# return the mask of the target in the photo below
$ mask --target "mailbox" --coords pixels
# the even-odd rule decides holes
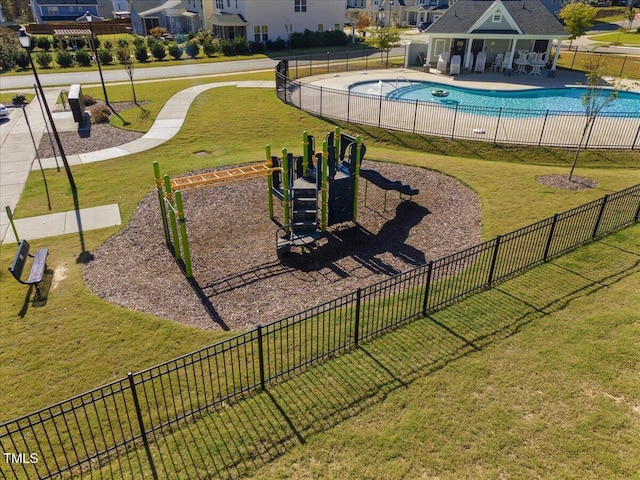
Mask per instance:
[[[74,121],[79,124],[80,128],[84,125],[85,117],[85,106],[84,99],[81,88],[80,84],[72,84],[69,90],[68,95],[68,99],[70,107],[72,111]]]

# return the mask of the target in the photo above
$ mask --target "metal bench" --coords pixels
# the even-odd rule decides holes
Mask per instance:
[[[27,285],[35,285],[38,298],[40,294],[40,287],[46,267],[46,258],[48,254],[48,249],[44,248],[38,249],[34,255],[29,254],[30,245],[26,240],[21,240],[18,245],[18,249],[12,264],[9,270],[16,280],[21,283]],[[26,264],[29,257],[33,259],[30,269],[29,275],[26,281],[21,278]]]

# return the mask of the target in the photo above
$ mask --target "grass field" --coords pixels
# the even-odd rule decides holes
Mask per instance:
[[[217,331],[196,331],[168,320],[120,309],[97,298],[83,285],[81,267],[75,262],[79,252],[78,235],[32,241],[33,247],[46,246],[50,247],[49,266],[56,274],[45,306],[34,306],[27,301],[27,288],[19,284],[3,269],[0,276],[3,298],[1,315],[0,361],[3,389],[0,401],[1,420],[6,420],[120,377],[216,341],[228,335]],[[152,160],[159,160],[163,170],[172,175],[202,168],[258,160],[264,156],[264,144],[270,143],[276,150],[284,146],[294,151],[301,150],[301,132],[305,129],[319,137],[333,125],[282,104],[270,90],[224,87],[201,94],[190,108],[185,127],[174,139],[150,151],[115,160],[74,167],[73,172],[78,185],[81,208],[118,202],[124,224],[129,220],[140,198],[153,189]],[[368,147],[367,158],[380,161],[394,161],[437,170],[457,178],[480,194],[483,208],[483,235],[488,238],[636,183],[640,182],[639,153],[604,152],[585,159],[576,173],[596,179],[600,187],[591,190],[570,192],[553,190],[538,184],[534,178],[540,174],[567,173],[569,165],[558,159],[558,151],[539,150],[533,162],[524,149],[511,149],[457,142],[439,144],[424,137],[384,136],[382,132],[353,128],[363,135]],[[192,80],[156,83],[139,83],[138,98],[150,100],[145,106],[153,119],[163,103],[174,92],[195,84]],[[48,213],[40,173],[31,176],[15,215],[21,217]],[[50,170],[47,175],[54,211],[71,210],[73,206],[65,174]],[[118,227],[84,233],[87,248],[91,251],[117,232]],[[10,264],[15,245],[0,246],[0,261],[4,265]],[[113,87],[113,100],[129,98],[129,86]],[[265,74],[220,77],[220,81],[232,79],[262,79]],[[220,117],[222,112],[234,112],[225,116],[224,129],[210,119]],[[206,158],[195,154],[204,150],[212,154]],[[134,117],[140,114],[135,110],[122,113]]]
[[[160,477],[285,479],[402,478],[481,479],[505,478],[632,479],[640,469],[640,422],[638,415],[640,356],[640,322],[636,313],[640,307],[640,226],[636,225],[560,258],[364,345],[355,351],[315,367],[283,383],[174,430],[150,447]],[[136,478],[128,472],[126,461],[145,471],[144,452],[133,452],[114,469],[116,478]]]
[[[621,31],[623,32],[618,32],[594,35],[588,37],[590,40],[614,44],[631,45],[640,45],[640,34],[634,31]]]

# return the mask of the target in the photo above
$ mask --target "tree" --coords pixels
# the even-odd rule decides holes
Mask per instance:
[[[139,46],[141,47],[137,47],[136,46],[135,57],[139,62],[143,63],[147,62],[149,58],[147,48],[146,46]]]
[[[24,68],[29,65],[29,61],[26,52],[20,46],[16,37],[16,33],[7,28],[0,27],[0,72],[5,72],[10,70],[17,64],[23,68]],[[17,62],[18,55],[23,53],[26,59],[26,63],[25,67]]]
[[[572,182],[573,175],[582,146],[588,136],[588,133],[596,118],[605,107],[618,98],[618,91],[621,85],[617,82],[612,89],[603,88],[602,75],[606,67],[602,62],[598,65],[593,57],[590,57],[587,66],[586,80],[587,80],[585,92],[582,96],[582,101],[585,111],[585,122],[580,140],[578,143],[568,178]]]
[[[632,28],[633,21],[635,20],[635,14],[636,16],[635,10],[630,1],[629,4],[624,13],[625,17],[629,22],[629,30],[633,29]]]
[[[559,18],[563,21],[567,30],[571,35],[570,40],[581,37],[592,26],[596,13],[596,9],[578,0],[573,0],[569,3],[565,4],[558,14]]]
[[[56,61],[60,67],[65,68],[71,67],[73,64],[73,58],[72,53],[66,50],[59,50],[57,54],[56,55]]]
[[[400,35],[397,28],[385,26],[386,27],[377,27],[373,30],[371,36],[365,39],[366,44],[371,47],[380,50],[382,56],[384,52],[388,53],[390,49],[400,44]]]
[[[129,45],[124,46],[120,45],[116,50],[116,57],[119,63],[122,65],[130,79],[131,86],[132,90],[133,100],[135,104],[139,106],[137,101],[134,84],[133,78],[134,72],[134,63]]]
[[[44,51],[40,51],[42,52],[39,52],[35,55],[36,61],[40,67],[45,68],[49,68],[50,64],[52,63],[53,59],[52,55],[48,52]]]
[[[366,31],[373,23],[372,18],[367,15],[361,12],[357,12],[355,17],[355,21],[354,26],[355,30],[361,33],[363,37],[366,37]]]
[[[184,52],[182,47],[175,43],[171,43],[173,44],[170,44],[168,50],[170,56],[177,60],[181,58]]]
[[[194,40],[189,40],[186,44],[184,49],[186,54],[193,59],[195,59],[199,52],[200,47],[199,46],[198,42]]]
[[[165,58],[167,54],[164,44],[161,42],[156,42],[151,48],[151,52],[154,58],[158,60],[161,60]]]

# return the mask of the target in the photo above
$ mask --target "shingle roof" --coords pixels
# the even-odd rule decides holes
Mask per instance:
[[[539,0],[498,0],[494,1],[488,0],[459,0],[445,11],[443,15],[426,29],[425,33],[429,34],[446,33],[466,33],[485,12],[496,3],[500,3],[509,13],[525,35],[570,35],[560,23]]]

